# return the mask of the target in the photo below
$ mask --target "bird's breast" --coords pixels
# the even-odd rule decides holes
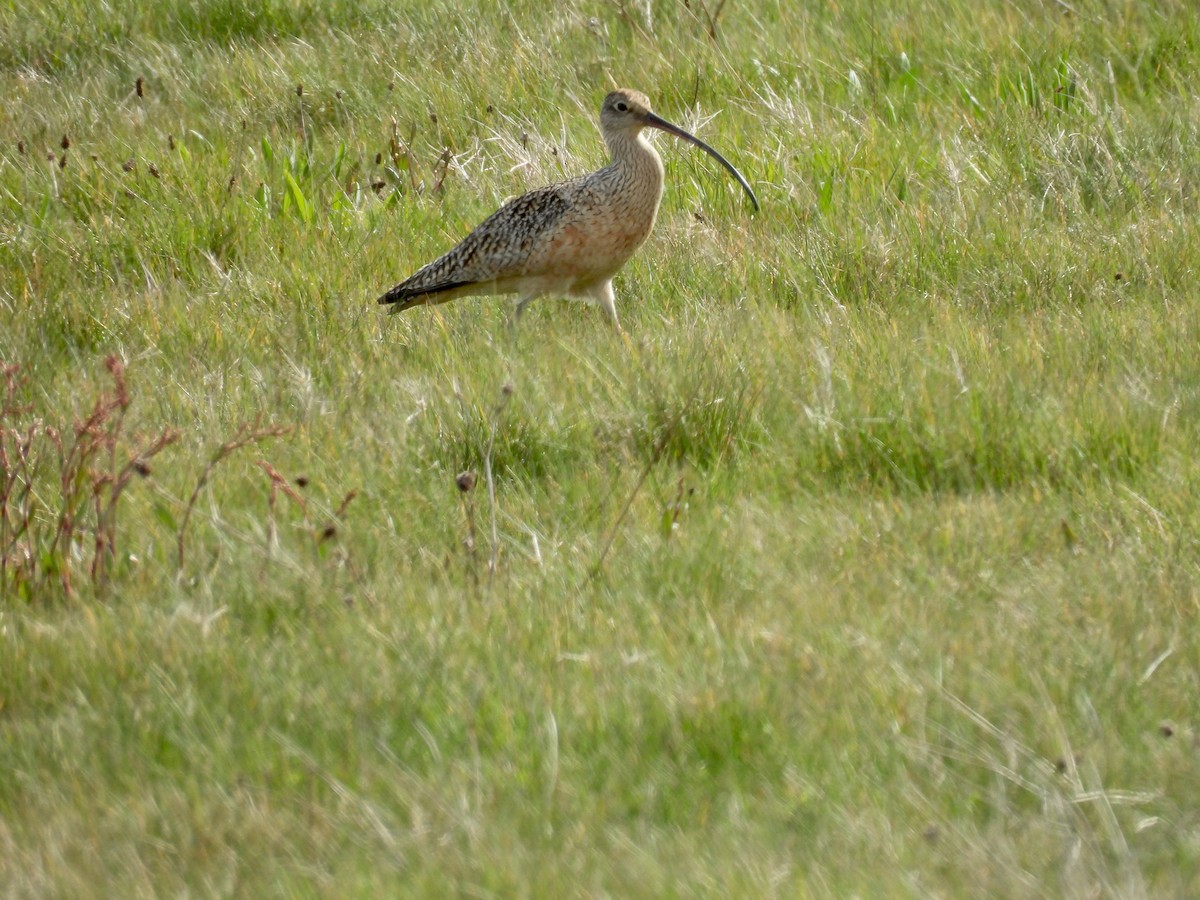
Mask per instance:
[[[662,190],[661,168],[647,173],[629,172],[614,168],[598,172],[593,178],[582,181],[571,198],[572,212],[563,217],[546,243],[545,267],[555,272],[581,279],[609,277],[619,269],[647,239],[654,226]]]

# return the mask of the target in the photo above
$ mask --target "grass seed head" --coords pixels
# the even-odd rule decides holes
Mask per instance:
[[[113,379],[117,402],[121,409],[127,409],[131,401],[125,376],[125,369],[122,360],[117,355],[110,355],[105,360],[105,366]]]
[[[357,489],[352,489],[347,492],[338,508],[335,512],[336,519],[343,519],[350,504],[358,495]]]
[[[467,470],[458,474],[456,478],[456,484],[461,493],[465,494],[472,490],[476,483],[476,475],[474,471]]]

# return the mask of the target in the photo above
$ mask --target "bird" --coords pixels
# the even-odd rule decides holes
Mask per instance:
[[[446,253],[421,268],[377,299],[391,314],[425,304],[440,304],[468,295],[517,294],[514,323],[532,300],[548,295],[584,300],[604,308],[617,332],[621,331],[612,279],[649,236],[654,226],[663,190],[664,170],[661,158],[642,132],[648,128],[663,130],[702,149],[719,162],[745,190],[756,212],[760,205],[744,176],[722,155],[694,135],[651,112],[649,97],[635,90],[619,89],[607,94],[600,108],[600,126],[611,160],[607,166],[584,176],[532,190],[507,202]]]

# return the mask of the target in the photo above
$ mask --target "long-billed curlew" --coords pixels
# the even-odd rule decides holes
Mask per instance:
[[[517,317],[532,299],[549,295],[582,299],[600,304],[620,330],[611,279],[648,237],[654,224],[663,189],[664,171],[660,157],[641,132],[648,127],[660,129],[690,142],[707,152],[729,171],[747,193],[756,211],[759,204],[748,182],[732,164],[708,144],[651,112],[648,97],[633,90],[617,90],[606,96],[600,111],[601,129],[612,159],[609,165],[586,176],[531,191],[504,204],[451,250],[422,268],[379,298],[379,304],[390,304],[392,313],[423,304],[438,304],[466,295],[518,294]]]

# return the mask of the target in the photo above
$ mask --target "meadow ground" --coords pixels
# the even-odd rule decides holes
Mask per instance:
[[[727,2],[169,0],[161,3],[0,3],[0,427],[0,894],[7,896],[595,896],[1200,896],[1200,96],[1200,17],[1190,0]],[[761,214],[705,156],[660,135],[668,183],[656,234],[616,281],[627,346],[596,309],[541,300],[510,336],[505,300],[471,300],[386,318],[373,298],[456,240],[508,195],[603,164],[595,110],[614,84],[646,90],[660,112],[723,150],[756,185]]]

